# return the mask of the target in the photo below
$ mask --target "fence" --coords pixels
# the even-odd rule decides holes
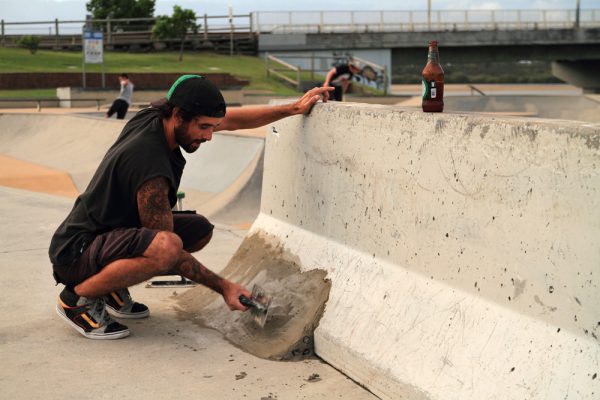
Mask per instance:
[[[104,39],[107,46],[117,45],[135,42],[142,44],[157,42],[152,36],[152,28],[157,18],[143,18],[72,20],[62,20],[23,22],[10,22],[0,19],[0,46],[15,46],[23,35],[34,35],[41,38],[40,47],[68,47],[81,46],[82,40],[81,36],[84,28],[90,28],[104,32]],[[253,37],[252,19],[250,14],[234,15],[230,19],[228,15],[210,16],[206,14],[197,18],[199,29],[198,34],[188,34],[188,40],[202,40],[207,41],[216,36],[229,37],[233,40],[242,37]]]

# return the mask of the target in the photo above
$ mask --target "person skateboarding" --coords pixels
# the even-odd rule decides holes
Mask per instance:
[[[176,194],[186,162],[180,149],[192,154],[217,131],[255,128],[289,116],[307,113],[332,88],[314,88],[294,103],[274,106],[244,107],[228,110],[221,92],[210,81],[199,75],[183,75],[173,84],[165,98],[138,112],[125,126],[114,144],[109,148],[86,189],[76,200],[71,211],[53,235],[48,250],[56,282],[65,285],[57,300],[56,311],[71,327],[89,339],[115,339],[129,336],[129,328],[111,318],[143,318],[149,315],[148,307],[132,299],[127,288],[159,275],[180,275],[220,293],[230,310],[248,310],[239,300],[240,295],[252,296],[245,287],[220,277],[194,258],[191,253],[204,249],[211,239],[214,226],[203,216],[195,214],[173,214],[171,210],[177,202]]]
[[[360,69],[354,62],[351,61],[337,65],[330,69],[322,86],[327,87],[329,86],[334,87],[333,98],[332,100],[339,101],[343,101],[343,98],[349,86],[350,81],[354,75],[360,73]],[[329,92],[324,92],[325,101],[329,100]]]
[[[111,106],[104,116],[109,119],[113,114],[117,114],[117,119],[124,119],[127,113],[129,107],[132,101],[133,91],[134,85],[130,80],[127,74],[123,73],[118,76],[120,84],[120,92],[118,98],[114,100]]]

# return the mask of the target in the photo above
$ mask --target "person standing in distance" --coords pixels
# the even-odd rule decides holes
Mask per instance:
[[[330,86],[334,88],[333,96],[332,100],[339,101],[343,101],[343,98],[349,86],[350,81],[354,75],[360,73],[360,68],[351,61],[350,62],[341,64],[332,68],[328,73],[322,86],[326,87]],[[329,92],[324,92],[324,99],[326,102],[329,98]]]
[[[55,280],[64,286],[55,309],[67,324],[89,339],[115,339],[128,336],[130,332],[127,326],[113,320],[111,316],[122,318],[143,318],[149,315],[148,307],[132,299],[127,288],[159,275],[180,275],[204,285],[222,295],[225,303],[232,310],[248,310],[239,300],[240,295],[252,296],[247,289],[212,272],[191,254],[204,248],[211,239],[214,226],[203,216],[195,214],[173,214],[172,209],[178,200],[176,196],[186,161],[180,149],[192,154],[204,143],[211,140],[215,131],[256,128],[289,116],[309,113],[312,107],[330,88],[313,88],[294,103],[272,106],[243,107],[227,110],[223,96],[214,84],[199,75],[183,75],[174,83],[165,98],[138,112],[125,126],[114,144],[109,148],[86,189],[76,200],[72,210],[56,231],[51,240],[49,254]]]
[[[128,75],[124,73],[121,73],[118,78],[120,83],[120,92],[118,97],[114,101],[109,109],[105,115],[106,118],[110,118],[113,114],[117,114],[117,119],[124,119],[128,110],[128,109],[131,104],[134,85],[129,79]]]

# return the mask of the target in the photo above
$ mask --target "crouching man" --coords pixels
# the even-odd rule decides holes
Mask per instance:
[[[110,318],[143,318],[149,315],[148,307],[132,299],[127,288],[156,276],[169,274],[180,275],[206,286],[220,294],[231,310],[247,310],[239,301],[240,295],[250,296],[250,292],[242,286],[219,276],[195,259],[191,254],[204,248],[211,239],[214,226],[204,216],[193,214],[173,214],[171,210],[177,201],[176,195],[186,162],[180,149],[192,154],[203,143],[211,140],[214,131],[255,128],[289,116],[307,113],[329,88],[314,88],[294,103],[276,106],[244,107],[227,110],[222,94],[211,82],[198,75],[184,75],[175,82],[164,99],[141,111],[126,124],[116,142],[110,147],[86,189],[76,200],[73,209],[54,234],[48,251],[56,281],[65,285],[57,303],[57,312],[66,322],[84,336],[91,339],[115,339],[129,336],[128,327]]]

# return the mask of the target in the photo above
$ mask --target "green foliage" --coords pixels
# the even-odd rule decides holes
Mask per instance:
[[[173,9],[173,14],[171,17],[164,15],[162,16],[158,16],[153,30],[153,35],[159,39],[184,39],[187,33],[197,33],[198,29],[198,25],[196,23],[196,16],[193,10],[183,9],[179,6],[175,5]]]
[[[18,45],[29,50],[31,54],[35,54],[37,52],[40,40],[40,38],[36,36],[28,35],[22,37],[21,38],[18,42]]]
[[[120,18],[150,18],[154,16],[155,4],[156,0],[90,0],[86,5],[87,10],[92,13],[93,19]]]
[[[91,0],[86,3],[86,8],[92,15],[92,19],[105,19],[109,18],[113,19],[128,18],[153,18],[155,9],[156,0]],[[150,29],[150,24],[142,22],[135,22],[122,22],[112,25],[111,30],[115,31],[120,30],[128,31],[141,30],[146,30]]]
[[[173,14],[171,17],[167,16],[158,16],[153,29],[153,36],[158,39],[176,39],[180,40],[180,46],[179,61],[182,61],[183,53],[183,48],[186,37],[188,33],[198,33],[198,26],[196,23],[196,16],[194,11],[189,9],[184,9],[177,5],[173,6]]]

